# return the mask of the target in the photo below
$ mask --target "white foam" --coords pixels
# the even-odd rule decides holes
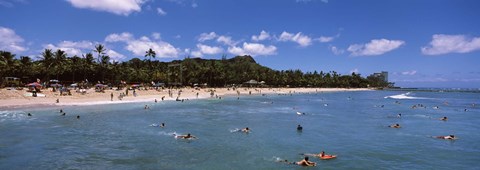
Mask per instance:
[[[425,99],[427,98],[418,97],[408,96],[412,93],[408,92],[406,93],[397,95],[387,96],[383,98],[399,99]]]
[[[22,120],[28,118],[27,113],[19,111],[0,111],[0,122],[2,122],[8,120]]]

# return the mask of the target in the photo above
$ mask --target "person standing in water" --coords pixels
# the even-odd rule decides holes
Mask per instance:
[[[297,126],[297,131],[302,131],[303,129],[304,128],[300,125]]]

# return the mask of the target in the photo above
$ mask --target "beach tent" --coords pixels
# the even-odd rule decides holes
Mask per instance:
[[[49,85],[52,87],[62,87],[62,85],[57,83]]]
[[[72,87],[78,87],[78,84],[76,83],[69,85]]]
[[[152,86],[156,87],[161,87],[165,86],[165,83],[157,83]]]
[[[30,83],[25,86],[32,87],[41,87],[43,86],[39,83],[35,82],[31,83]]]

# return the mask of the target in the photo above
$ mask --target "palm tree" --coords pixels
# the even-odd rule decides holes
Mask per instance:
[[[78,68],[80,67],[81,63],[81,58],[76,55],[70,58],[71,67],[70,65],[70,67],[72,71],[72,82],[75,82],[75,77],[76,71],[77,73],[79,69]]]
[[[32,72],[32,63],[33,65],[31,58],[27,56],[21,56],[20,61],[20,78],[26,78],[30,76]]]
[[[147,52],[146,50],[146,54],[145,57],[148,57],[146,56],[150,57],[149,60],[151,60],[151,58],[155,58],[156,56],[156,52],[154,51],[150,48]]]
[[[66,59],[67,55],[65,52],[65,51],[58,49],[54,54],[54,59],[53,64],[55,68],[57,76],[56,74],[57,81],[59,79],[59,75],[63,73],[65,70],[64,66],[65,66]]]
[[[102,44],[99,44],[95,46],[95,48],[94,52],[98,53],[97,60],[98,63],[100,63],[102,58],[100,57],[105,54],[106,49],[105,48]]]
[[[83,58],[82,66],[84,75],[83,78],[85,81],[87,78],[87,73],[91,71],[93,67],[94,62],[94,58],[92,53],[87,53],[86,55],[82,55],[84,59]]]
[[[149,71],[152,71],[151,60],[151,59],[156,57],[156,52],[151,49],[153,48],[151,48],[147,51],[146,52],[145,57],[149,57],[148,64],[149,62]]]
[[[43,79],[47,79],[51,78],[49,77],[51,70],[50,70],[53,65],[54,55],[51,49],[45,49],[43,53],[42,52],[42,57],[40,61],[39,61],[42,66],[44,75]]]
[[[9,76],[11,76],[14,68],[15,60],[15,55],[10,52],[4,51],[0,51],[0,78],[2,78],[2,80],[0,80],[0,84],[3,80],[3,77],[4,75]]]

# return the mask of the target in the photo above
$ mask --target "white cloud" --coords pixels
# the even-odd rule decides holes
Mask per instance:
[[[231,46],[235,46],[237,43],[233,41],[231,37],[227,36],[220,36],[217,38],[217,42],[223,43],[223,44]]]
[[[311,43],[312,39],[309,37],[305,35],[304,35],[300,32],[299,32],[296,34],[290,33],[283,31],[279,38],[279,41],[284,41],[282,42],[290,41],[298,43],[300,46],[305,47],[311,45]]]
[[[345,51],[345,50],[337,48],[336,46],[330,46],[330,50],[336,55],[340,55],[344,53]]]
[[[405,71],[400,74],[404,75],[414,75],[418,72],[416,70],[412,70],[410,71]]]
[[[322,37],[315,39],[318,41],[324,43],[333,41],[335,38],[336,37],[332,37],[320,36]]]
[[[126,43],[125,49],[131,52],[137,56],[144,56],[146,51],[150,48],[156,52],[156,57],[161,58],[178,57],[180,50],[176,48],[172,45],[166,42],[160,40],[160,33],[153,33],[152,36],[156,41],[152,40],[146,36],[143,36],[136,40],[131,33],[125,32],[120,34],[112,34],[108,35],[105,39],[106,42],[122,42]]]
[[[191,4],[192,8],[197,8],[198,6],[199,5],[195,2],[192,2],[192,6]]]
[[[105,39],[106,42],[127,42],[133,40],[133,35],[127,32],[123,32],[125,33],[117,34],[112,34],[108,35]]]
[[[165,16],[167,14],[164,10],[159,7],[158,9],[157,7],[157,13],[162,16]]]
[[[72,48],[77,48],[88,49],[92,49],[94,48],[94,44],[92,42],[88,41],[80,41],[76,42],[72,41],[63,41],[61,42],[57,45],[61,47]]]
[[[118,61],[122,60],[126,58],[125,56],[113,50],[109,49],[108,51],[107,49],[106,56],[107,54],[110,58],[111,62],[114,61]]]
[[[202,44],[197,44],[197,50],[190,53],[190,50],[188,49],[185,50],[185,53],[189,54],[194,57],[203,57],[204,54],[210,55],[222,53],[223,52],[223,48],[214,46],[210,46]]]
[[[450,53],[466,53],[474,51],[480,49],[480,37],[469,38],[464,35],[452,35],[436,34],[432,36],[432,40],[429,45],[430,46],[422,47],[421,50],[424,55],[438,55]]]
[[[218,35],[214,32],[209,32],[211,33],[204,33],[200,34],[199,39],[198,37],[198,41],[203,42],[209,40],[215,39]]]
[[[94,49],[95,45],[95,43],[88,41],[76,41],[78,42],[72,41],[62,41],[56,45],[52,44],[47,44],[42,46],[47,49],[51,49],[55,51],[59,49],[66,52],[69,57],[78,56],[80,56],[85,53],[90,52]]]
[[[200,51],[194,51],[190,54],[194,57],[195,57],[199,58],[204,56],[203,55]]]
[[[201,44],[197,44],[197,47],[201,53],[206,54],[211,54],[209,55],[216,54],[223,52],[223,49],[220,47],[210,46]]]
[[[0,27],[0,50],[4,50],[9,51],[14,53],[17,52],[22,52],[27,50],[28,49],[20,44],[24,42],[24,39],[16,34],[14,30],[8,28],[2,27]]]
[[[141,10],[141,5],[147,0],[66,0],[69,2],[75,7],[80,8],[87,8],[99,11],[104,11],[120,15],[128,16],[130,13],[135,12],[140,12]]]
[[[126,49],[134,54],[134,55],[139,56],[144,56],[146,51],[150,48],[156,52],[156,57],[160,58],[164,58],[177,57],[180,51],[180,50],[176,48],[172,45],[166,42],[160,41],[152,41],[147,37],[142,37],[139,39],[127,42],[127,46],[124,48]]]
[[[160,39],[161,39],[161,34],[156,32],[154,32],[153,34],[152,32],[152,37],[157,40]]]
[[[268,55],[272,55],[276,54],[277,47],[276,49],[276,47],[272,45],[268,46],[262,45],[264,44],[252,43],[248,43],[244,42],[242,47],[233,46],[228,48],[228,52],[229,52],[236,55],[249,55],[253,56]]]
[[[262,30],[260,34],[261,35],[255,36],[257,35],[254,35],[250,38],[254,41],[260,41],[268,39],[270,39],[270,34],[267,32],[263,30]]]
[[[375,39],[372,39],[369,43],[365,44],[354,44],[349,46],[347,50],[347,51],[351,52],[352,57],[353,56],[367,56],[380,55],[388,52],[398,48],[406,42],[399,40]]]

